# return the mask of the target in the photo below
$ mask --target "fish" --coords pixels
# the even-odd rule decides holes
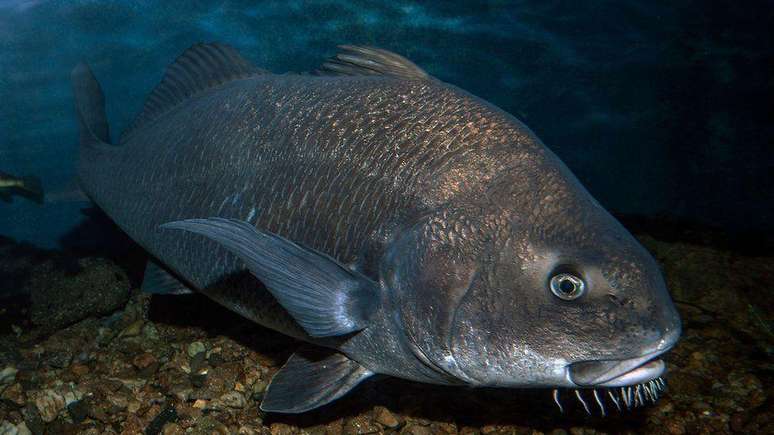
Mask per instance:
[[[329,404],[378,374],[429,384],[505,388],[544,388],[552,391],[561,410],[560,391],[573,391],[586,410],[591,393],[604,413],[604,403],[636,407],[663,391],[664,355],[678,342],[682,324],[656,261],[617,220],[598,203],[559,158],[527,126],[500,108],[433,76],[403,56],[380,48],[346,45],[312,72],[276,74],[256,67],[227,44],[202,42],[187,49],[170,65],[133,123],[112,144],[101,86],[87,64],[79,63],[71,73],[80,133],[79,179],[86,194],[150,255],[142,288],[150,293],[179,294],[198,292],[256,323],[306,342],[273,376],[259,407],[266,412],[301,413]]]
[[[12,202],[14,196],[21,196],[42,205],[44,198],[44,193],[42,189],[40,179],[35,176],[29,176],[17,177],[0,171],[0,199],[4,202]]]

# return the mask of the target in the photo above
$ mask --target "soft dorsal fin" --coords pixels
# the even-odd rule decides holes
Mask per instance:
[[[325,62],[317,72],[324,75],[347,75],[351,76],[362,75],[384,75],[417,80],[425,80],[431,78],[426,72],[409,60],[395,53],[385,50],[371,47],[348,45],[341,45],[339,53]]]
[[[122,135],[122,143],[134,131],[141,126],[157,118],[162,114],[193,95],[226,82],[266,72],[255,67],[246,60],[232,47],[218,43],[200,43],[192,46],[185,51],[167,68],[161,81],[146,99],[143,109],[128,129]]]

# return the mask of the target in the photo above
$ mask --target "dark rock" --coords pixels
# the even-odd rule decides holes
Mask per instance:
[[[83,399],[71,403],[66,407],[68,412],[72,419],[75,423],[79,423],[83,421],[89,415],[90,411],[90,405],[87,399]]]
[[[178,420],[178,415],[176,409],[172,406],[167,406],[152,420],[145,430],[145,435],[155,435],[159,434],[167,423],[174,422]]]
[[[206,365],[206,352],[202,351],[195,354],[191,359],[190,366],[192,371],[197,372]]]
[[[124,271],[105,259],[84,259],[79,262],[82,269],[72,277],[50,265],[32,277],[30,286],[32,306],[31,315],[32,321],[46,332],[51,332],[92,316],[106,315],[125,306],[130,294],[130,285]]]
[[[43,435],[45,431],[45,424],[36,407],[33,403],[29,403],[24,409],[22,413],[24,415],[25,423],[33,435]]]
[[[65,421],[60,418],[51,423],[47,428],[46,434],[69,435],[76,435],[80,432],[79,427],[75,424]]]
[[[191,380],[191,385],[196,388],[202,388],[204,385],[207,379],[207,374],[205,373],[193,373],[189,375],[190,382]]]
[[[65,368],[69,366],[72,361],[73,357],[72,352],[65,350],[57,350],[46,354],[45,363],[51,367],[56,368]]]

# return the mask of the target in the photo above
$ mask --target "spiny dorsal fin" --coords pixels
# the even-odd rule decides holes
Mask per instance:
[[[325,62],[317,72],[323,75],[384,75],[410,79],[425,80],[431,78],[425,71],[404,57],[389,51],[371,47],[348,45],[342,45],[338,47],[343,50]]]
[[[134,131],[144,124],[157,118],[165,112],[193,95],[226,82],[266,72],[254,67],[238,53],[236,49],[227,45],[216,43],[200,43],[192,46],[182,53],[172,64],[168,66],[161,81],[148,96],[141,112],[129,128],[122,135],[122,143]]]

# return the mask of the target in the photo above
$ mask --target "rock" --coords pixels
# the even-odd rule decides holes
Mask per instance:
[[[227,426],[211,417],[207,416],[199,420],[199,422],[191,433],[195,435],[229,435],[229,430]]]
[[[400,421],[395,417],[395,415],[386,408],[381,406],[375,407],[375,421],[380,424],[388,428],[396,428],[400,425]]]
[[[32,403],[28,403],[23,410],[22,413],[24,417],[26,425],[33,434],[38,435],[42,435],[45,429],[45,425],[36,406]]]
[[[64,397],[56,391],[48,389],[39,393],[34,402],[40,416],[44,422],[49,423],[55,420],[61,410],[65,408],[66,404]]]
[[[14,383],[17,375],[18,371],[15,367],[11,366],[6,366],[0,373],[0,391],[1,391],[8,386]]]
[[[155,435],[161,433],[163,429],[166,434],[166,426],[170,423],[175,423],[178,419],[178,415],[174,406],[168,406],[158,413],[145,429],[145,435]]]
[[[343,435],[357,435],[377,433],[383,430],[369,418],[365,415],[361,415],[346,419],[343,426]]]
[[[145,352],[140,354],[133,358],[132,363],[140,372],[141,375],[146,377],[150,376],[155,373],[159,366],[159,363],[157,359],[151,352]]]
[[[668,433],[672,435],[682,435],[686,433],[685,425],[680,421],[675,419],[668,419],[663,422]]]
[[[18,435],[32,435],[32,432],[28,427],[25,422],[22,422],[15,426],[18,432]]]
[[[190,362],[191,372],[197,372],[204,368],[206,364],[206,352],[202,351],[197,353],[191,358]]]
[[[0,396],[0,398],[17,406],[22,407],[26,402],[26,395],[21,384],[20,383],[16,383],[8,387],[4,390]]]
[[[89,317],[106,315],[123,307],[129,299],[130,291],[129,281],[123,270],[107,260],[96,258],[89,258],[78,261],[81,269],[75,276],[69,276],[63,271],[50,264],[46,264],[44,270],[32,275],[30,279],[31,320],[45,332],[52,332]]]
[[[127,338],[132,337],[136,337],[140,335],[142,331],[144,324],[144,319],[139,319],[130,323],[118,336]]]
[[[243,394],[237,391],[231,391],[221,396],[218,400],[219,403],[227,407],[231,408],[240,409],[246,407],[246,400]]]
[[[187,353],[190,358],[194,358],[195,357],[199,354],[206,351],[206,348],[204,344],[200,341],[197,341],[190,343],[187,348]]]
[[[263,396],[268,385],[267,381],[262,380],[258,380],[253,384],[252,389],[252,396],[253,400],[260,401],[263,399]]]
[[[207,380],[207,374],[206,372],[204,373],[193,373],[189,375],[189,377],[191,384],[194,388],[202,388],[206,382]]]
[[[15,425],[14,426],[11,422],[3,420],[5,421],[0,422],[0,435],[18,435],[18,430]]]
[[[85,376],[89,373],[90,369],[87,365],[78,363],[75,363],[70,366],[70,371],[76,376],[81,377]]]
[[[128,401],[127,406],[127,412],[131,413],[132,414],[137,414],[137,413],[142,406],[142,404],[137,400],[132,399]]]
[[[181,426],[176,423],[167,423],[163,428],[161,432],[162,435],[181,435],[185,434],[185,430],[183,430]],[[148,432],[146,431],[146,433],[150,433]]]
[[[89,414],[90,410],[90,406],[87,399],[78,400],[71,403],[66,406],[67,410],[73,421],[73,422],[78,423],[82,422]]]
[[[142,333],[145,338],[150,341],[158,341],[160,338],[157,328],[151,323],[149,322],[143,326]]]
[[[68,367],[72,361],[73,355],[71,351],[62,349],[57,350],[53,351],[46,354],[45,361],[46,364],[51,367],[60,369]]]
[[[19,423],[17,426],[12,423],[4,420],[5,421],[0,422],[0,435],[32,435],[32,433],[24,422]]]
[[[400,431],[401,434],[412,435],[432,435],[432,431],[428,427],[417,424],[409,424]]]
[[[64,408],[72,403],[82,399],[82,393],[74,388],[74,384],[64,385],[61,389],[56,390],[52,389],[46,389],[38,393],[34,401],[35,406],[42,421],[49,423],[55,420],[58,415]]]
[[[292,426],[282,423],[273,423],[270,427],[270,435],[291,435],[295,433],[294,429]]]

